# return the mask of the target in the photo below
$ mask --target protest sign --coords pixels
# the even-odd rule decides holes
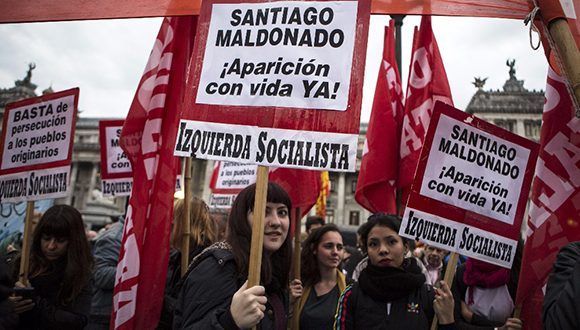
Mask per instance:
[[[416,173],[409,201],[406,207],[400,232],[402,236],[420,240],[444,249],[505,267],[510,268],[513,262],[538,151],[537,144],[442,103],[437,102]]]
[[[68,191],[70,179],[70,167],[79,91],[78,87],[64,91],[24,100],[13,103],[7,105],[5,110],[0,143],[0,149],[2,153],[0,160],[0,203],[11,203],[63,197],[68,195]]]
[[[209,207],[228,209],[231,207],[235,198],[239,192],[249,185],[256,182],[257,169],[257,165],[228,162],[222,162],[220,161],[215,164],[210,184],[210,188],[212,192],[210,196]]]
[[[124,120],[101,120],[99,123],[99,140],[101,147],[101,190],[104,196],[126,196],[130,195],[133,182],[131,165],[129,160],[119,144],[119,139],[123,126]]]
[[[179,127],[175,155],[273,166],[342,171],[355,171],[363,76],[370,9],[370,1],[274,1],[250,0],[244,3],[215,0],[203,2],[190,73],[190,85],[186,94],[186,107]]]

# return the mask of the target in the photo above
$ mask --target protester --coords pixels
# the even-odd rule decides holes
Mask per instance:
[[[306,225],[305,223],[306,231],[307,235],[309,235],[315,230],[325,225],[325,221],[322,217],[318,216],[308,216],[306,220]]]
[[[114,217],[114,222],[96,238],[94,246],[95,267],[93,275],[93,296],[91,302],[91,310],[88,330],[107,330],[109,327],[113,303],[113,294],[115,282],[116,269],[122,241],[124,223],[125,217]]]
[[[162,312],[158,326],[158,329],[171,329],[173,321],[173,315],[179,292],[181,288],[178,284],[181,278],[181,251],[185,239],[183,222],[185,215],[185,199],[178,199],[174,204],[174,218],[170,242],[171,247],[170,252]],[[209,209],[205,202],[197,197],[193,197],[190,206],[189,255],[188,260],[191,260],[209,246],[218,240],[218,233],[216,224],[209,214]]]
[[[218,235],[218,241],[224,240],[226,236],[227,223],[228,217],[228,213],[227,209],[212,208],[211,210],[210,208],[210,216],[214,222],[216,226]]]
[[[301,252],[301,279],[294,279],[290,287],[291,301],[299,299],[297,309],[293,311],[295,315],[292,329],[330,329],[334,323],[334,317],[339,296],[344,290],[346,286],[345,277],[339,268],[343,253],[343,240],[339,229],[333,224],[327,224],[310,234],[304,243],[305,248]]]
[[[174,329],[248,328],[259,324],[261,329],[285,329],[287,322],[287,291],[289,268],[291,262],[289,228],[289,211],[292,205],[289,195],[276,183],[268,183],[267,198],[264,223],[264,235],[261,273],[260,277],[262,285],[247,288],[247,282],[253,215],[254,200],[256,193],[255,184],[249,186],[240,192],[234,202],[228,221],[228,231],[226,241],[216,243],[197,256],[192,262],[179,297],[174,317]]]
[[[18,317],[14,310],[11,302],[8,297],[12,294],[13,281],[10,274],[8,265],[4,261],[0,260],[0,329],[14,329],[18,324]]]
[[[545,329],[580,329],[580,241],[570,243],[560,250],[548,281],[543,306],[543,320]]]
[[[434,285],[438,282],[443,279],[445,269],[444,268],[443,259],[445,255],[445,251],[434,246],[430,245],[425,245],[423,253],[421,260],[423,264],[426,268],[426,279],[428,284]]]
[[[357,247],[360,252],[360,259],[356,260],[351,259],[351,265],[347,266],[351,268],[353,263],[354,265],[353,270],[351,275],[346,278],[349,278],[349,283],[352,281],[357,282],[362,270],[367,266],[368,261],[367,250],[362,241],[362,234],[366,229],[368,222],[364,222],[357,230]]]
[[[514,308],[514,298],[517,287],[517,272],[512,272],[508,269],[471,258],[464,263],[458,266],[454,279],[452,290],[455,301],[455,318],[458,328],[463,329],[521,329],[523,323],[517,318],[511,318]]]
[[[85,233],[81,214],[73,207],[66,205],[55,205],[47,210],[41,218],[33,234],[29,263],[29,281],[34,290],[30,300],[17,295],[10,298],[14,304],[14,311],[19,314],[19,329],[82,329],[87,325],[90,308],[90,282],[93,260]],[[24,287],[23,283],[16,282],[16,287]]]
[[[415,258],[405,258],[409,248],[407,240],[398,235],[401,222],[399,217],[391,215],[375,214],[369,218],[361,237],[363,243],[366,247],[368,254],[368,265],[362,271],[358,282],[349,285],[341,295],[336,315],[335,329],[385,329],[389,328],[422,329],[429,329],[434,315],[438,315],[439,329],[454,328],[453,297],[449,288],[444,282],[439,282],[440,288],[434,288],[425,282],[425,277],[422,273]]]

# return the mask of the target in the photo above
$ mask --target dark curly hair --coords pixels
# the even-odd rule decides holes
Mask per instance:
[[[342,234],[337,226],[333,224],[326,224],[311,233],[304,242],[304,247],[301,252],[301,280],[304,286],[312,286],[319,282],[321,278],[317,257],[314,253],[317,249],[323,236],[329,232],[338,232],[342,237]]]

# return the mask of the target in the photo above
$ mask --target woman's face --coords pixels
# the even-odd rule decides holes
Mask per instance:
[[[334,231],[329,231],[324,234],[321,239],[314,253],[316,255],[319,267],[332,268],[337,268],[339,265],[343,257],[343,243],[342,236],[338,232]]]
[[[264,224],[264,238],[263,247],[265,252],[272,253],[277,251],[282,245],[287,237],[289,226],[289,211],[286,205],[281,203],[275,203],[267,202],[266,206]],[[252,225],[253,213],[251,210],[248,214],[248,222]]]
[[[390,267],[401,268],[407,248],[404,244],[401,237],[395,231],[388,227],[384,226],[379,226],[377,225],[372,228],[368,236],[367,243],[367,251],[371,264],[380,267]]]
[[[69,241],[65,238],[60,237],[58,238],[50,235],[42,234],[41,237],[41,250],[44,255],[47,259],[52,261],[58,259],[66,254]]]

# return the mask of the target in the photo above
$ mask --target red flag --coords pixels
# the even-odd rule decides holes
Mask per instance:
[[[270,171],[269,176],[269,180],[282,186],[288,193],[292,201],[293,208],[301,207],[302,216],[308,213],[317,200],[320,189],[320,171],[285,168],[277,168]]]
[[[413,46],[412,59],[410,64],[404,115],[401,138],[400,151],[399,180],[399,187],[403,189],[402,205],[405,205],[414,176],[426,133],[429,125],[434,105],[437,100],[453,106],[451,93],[441,56],[439,52],[436,40],[431,27],[431,16],[423,16],[419,31],[416,30]]]
[[[355,195],[355,200],[366,209],[374,213],[378,212],[397,213],[396,198],[396,183],[398,175],[399,152],[401,125],[403,114],[402,88],[399,76],[399,72],[395,58],[394,20],[390,20],[389,28],[385,27],[385,38],[382,61],[379,70],[371,115],[363,151],[363,155]]]
[[[580,169],[580,119],[575,117],[574,108],[563,78],[559,76],[550,68],[548,74],[540,144],[540,156],[537,163],[528,218],[528,228],[518,286],[516,304],[522,306],[521,317],[526,329],[542,329],[542,314],[543,290],[559,250],[569,242],[580,240]]]
[[[180,114],[178,109],[183,91],[187,63],[191,53],[197,17],[165,18],[161,27],[123,128],[120,141],[131,162],[134,182],[126,219],[115,283],[111,328],[134,329],[153,329],[157,325],[162,305],[168,260],[169,241],[172,218],[176,175],[179,162],[173,153]]]

